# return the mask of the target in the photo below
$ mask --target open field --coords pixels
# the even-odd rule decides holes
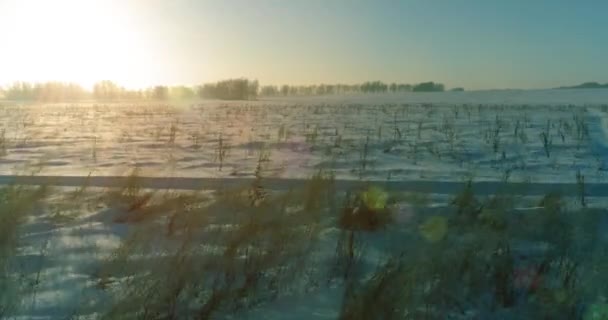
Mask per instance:
[[[22,105],[0,102],[0,318],[19,319],[490,319],[603,319],[607,318],[608,215],[608,90],[552,90],[295,98],[224,102]]]
[[[171,104],[105,104],[2,107],[0,111],[3,130],[0,134],[0,173],[11,174],[20,170],[40,170],[39,174],[60,175],[124,175],[137,166],[145,176],[199,177],[253,177],[259,156],[268,157],[267,176],[305,178],[318,169],[330,169],[341,179],[406,180],[450,181],[468,179],[472,174],[476,180],[502,180],[506,175],[514,181],[553,182],[572,182],[578,169],[599,181],[606,166],[605,120],[608,109],[601,104],[572,106],[569,102],[546,104],[541,101],[483,104],[484,96],[482,91],[477,98],[483,103],[466,102],[455,104],[420,102],[401,102],[395,97],[379,95],[376,103],[369,97],[342,99],[299,99],[250,102]],[[514,92],[509,100],[513,100],[523,93]]]

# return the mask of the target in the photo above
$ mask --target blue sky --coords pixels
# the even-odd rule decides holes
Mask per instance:
[[[33,57],[21,59],[22,54],[13,53],[11,66],[4,62],[9,71],[0,82],[22,77],[27,78],[85,81],[77,77],[114,79],[135,86],[155,83],[192,84],[224,78],[246,76],[268,84],[350,83],[377,80],[411,83],[432,80],[442,82],[450,87],[461,86],[471,89],[510,88],[544,88],[590,81],[608,82],[608,18],[608,1],[530,1],[516,0],[500,1],[446,0],[442,1],[350,0],[230,0],[205,1],[185,0],[80,0],[103,6],[106,10],[94,10],[81,26],[78,39],[96,33],[98,40],[86,42],[87,52],[75,41],[63,39],[59,48],[70,49],[55,58],[55,68],[47,68],[54,60],[49,59],[32,66]],[[66,22],[66,17],[85,16],[70,0],[61,0],[45,13],[46,25],[56,23],[46,13],[58,15]],[[18,0],[0,0],[0,20],[11,12]],[[0,22],[0,36],[8,30],[16,37],[20,31]],[[11,14],[21,22],[33,13],[29,10]],[[52,34],[59,41],[71,26],[67,25]],[[104,52],[106,63],[102,69],[88,66],[105,58],[97,52]],[[98,26],[107,21],[112,25],[106,29],[93,25],[93,19]],[[44,30],[32,34],[49,37]],[[119,46],[120,54],[108,48]]]

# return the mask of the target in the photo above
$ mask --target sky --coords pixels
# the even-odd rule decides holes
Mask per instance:
[[[512,0],[402,0],[135,0],[0,0],[0,85],[16,81],[45,81],[52,80],[76,82],[89,87],[96,81],[107,79],[132,88],[161,84],[176,85],[191,85],[237,77],[257,79],[263,84],[359,83],[370,80],[405,83],[433,81],[467,89],[532,88],[547,88],[591,81],[608,82],[608,1]]]

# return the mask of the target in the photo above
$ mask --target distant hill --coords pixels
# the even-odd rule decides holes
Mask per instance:
[[[597,82],[586,82],[579,85],[573,86],[567,86],[556,88],[559,89],[597,89],[608,88],[608,83],[604,84],[601,84]]]

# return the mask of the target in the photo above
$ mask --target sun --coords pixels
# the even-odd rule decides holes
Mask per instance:
[[[45,81],[53,80],[77,83],[90,88],[94,82],[105,79],[112,80],[129,87],[140,87],[153,80],[147,67],[155,60],[153,56],[154,52],[147,41],[148,34],[135,18],[133,3],[128,1],[108,0],[4,0],[0,5],[0,18],[4,18],[0,24],[0,35],[8,46],[0,56],[0,69],[4,73],[1,80]]]

